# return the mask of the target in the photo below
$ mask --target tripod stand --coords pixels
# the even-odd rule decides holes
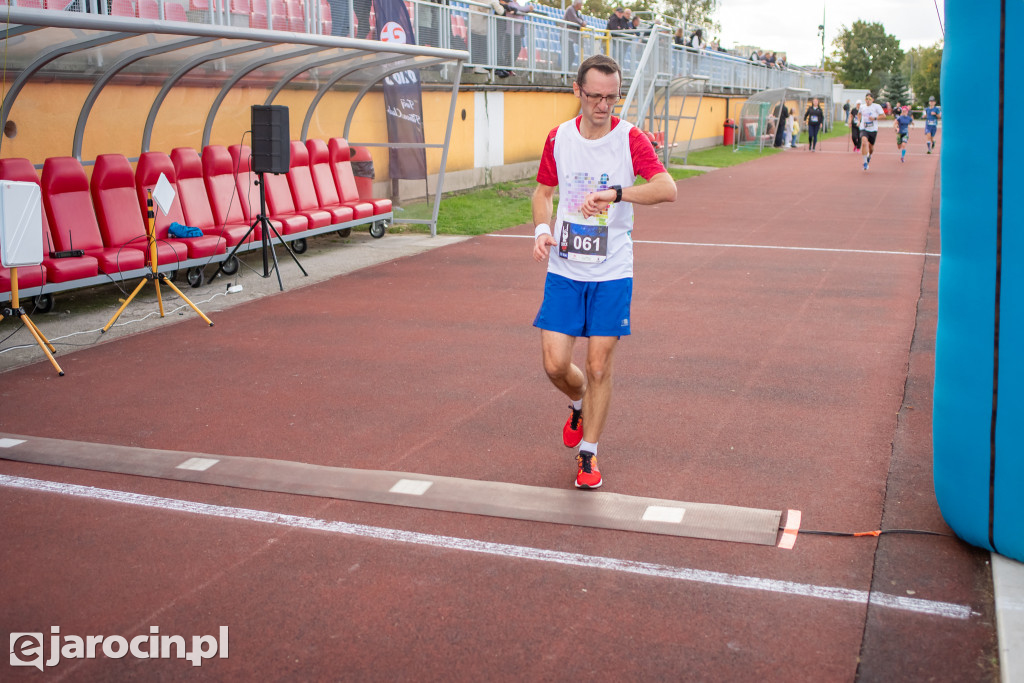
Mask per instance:
[[[265,171],[257,171],[258,178],[255,182],[259,189],[260,205],[260,212],[245,235],[220,264],[211,279],[215,278],[223,269],[224,264],[234,258],[236,253],[248,239],[258,224],[261,228],[261,234],[263,269],[263,277],[267,279],[270,275],[268,250],[272,256],[280,290],[283,291],[283,286],[277,258],[270,234],[271,230],[281,245],[286,249],[302,272],[304,276],[308,276],[291,247],[284,241],[280,234],[273,226],[266,214],[266,198],[264,182]]]
[[[109,321],[102,329],[102,333],[106,333],[147,282],[152,281],[155,287],[161,318],[165,315],[160,287],[161,282],[165,283],[201,317],[206,322],[212,327],[214,323],[196,307],[194,303],[184,295],[164,273],[158,271],[158,254],[155,236],[155,216],[153,202],[152,190],[148,190],[147,207],[147,220],[146,229],[149,252],[150,256],[151,272],[147,273]]]
[[[19,298],[17,267],[11,267],[11,293],[12,299],[10,308],[4,308],[2,312],[4,317],[20,318],[34,338],[60,376],[64,376],[64,372],[59,365],[52,354],[57,350],[43,334],[20,305]]]

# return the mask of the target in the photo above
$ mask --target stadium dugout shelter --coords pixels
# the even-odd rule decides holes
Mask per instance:
[[[739,128],[735,140],[735,146],[756,147],[760,150],[767,146],[772,146],[780,118],[781,106],[796,101],[796,112],[803,112],[811,96],[811,91],[803,88],[786,87],[758,92],[750,96],[742,106],[738,123]]]
[[[356,169],[356,182],[365,180],[369,148],[421,149],[436,177],[431,219],[401,221],[428,224],[434,236],[463,64],[469,56],[466,51],[284,31],[7,6],[3,8],[2,44],[5,88],[0,116],[0,159],[4,171],[18,174],[4,179],[41,182],[45,203],[48,191],[66,190],[96,212],[94,240],[107,239],[115,232],[101,214],[101,202],[133,179],[120,180],[123,165],[107,164],[98,189],[94,171],[90,187],[76,166],[91,172],[98,158],[114,153],[134,166],[158,153],[156,168],[172,168],[162,157],[188,161],[177,171],[195,176],[195,155],[172,155],[176,148],[205,155],[207,148],[235,148],[232,172],[240,173],[239,151],[248,152],[251,105],[287,105],[292,143],[308,146],[310,160],[296,181],[306,183],[304,191],[291,184],[299,230],[280,232],[287,241],[363,225],[385,224],[394,218],[390,200],[368,202],[365,196],[332,198],[349,209],[302,206],[302,191],[313,205],[326,201],[312,184],[320,180]],[[423,142],[388,141],[383,91],[386,79],[400,80],[414,70],[423,89],[452,92],[443,129],[443,112],[423,117]],[[21,293],[26,296],[112,282],[135,279],[147,272],[141,263],[118,257],[118,263],[83,277],[72,276],[65,257],[41,268],[40,283],[23,282]],[[174,261],[160,259],[160,271],[203,266],[225,259],[230,243],[216,254],[189,254]],[[65,237],[59,226],[47,225],[44,211],[45,251],[85,248],[86,235],[68,245],[52,244],[51,237]],[[200,204],[206,199],[218,215],[217,201],[205,163],[198,183]],[[125,245],[95,244],[96,249],[109,248],[126,255]],[[10,299],[9,285],[0,280],[0,300]],[[242,181],[230,200],[245,201]],[[341,195],[352,182],[348,174],[336,188]],[[314,221],[314,212],[331,213],[329,221]],[[184,179],[177,191],[183,204],[187,199]],[[234,214],[235,221],[251,224],[252,216]],[[360,194],[373,184],[360,182]],[[139,197],[144,194],[134,169]],[[202,197],[203,179],[210,195]]]

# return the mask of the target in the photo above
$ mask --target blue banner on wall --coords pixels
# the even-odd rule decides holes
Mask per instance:
[[[384,80],[383,90],[389,143],[424,143],[421,88],[418,69],[395,72]],[[415,38],[407,8],[402,0],[373,0],[373,4],[380,41],[415,45]],[[425,149],[400,148],[389,150],[390,177],[394,179],[426,179]]]

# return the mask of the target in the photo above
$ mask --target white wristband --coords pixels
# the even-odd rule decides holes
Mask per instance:
[[[540,223],[535,228],[535,239],[543,234],[552,235],[550,226],[546,223]]]

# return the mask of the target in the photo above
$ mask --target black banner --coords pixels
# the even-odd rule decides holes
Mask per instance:
[[[418,70],[407,70],[394,73],[385,79],[383,88],[389,143],[424,143],[421,90]],[[415,45],[415,38],[407,8],[402,0],[372,0],[380,41]],[[394,179],[426,179],[425,149],[400,148],[389,150],[390,177]]]

